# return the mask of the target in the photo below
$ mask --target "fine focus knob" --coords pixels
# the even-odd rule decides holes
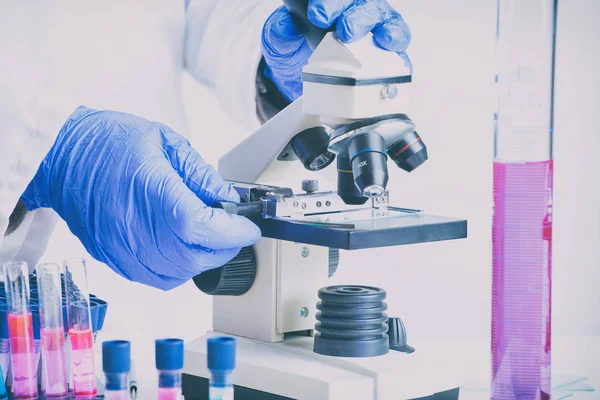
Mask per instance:
[[[395,317],[390,317],[387,322],[388,326],[388,330],[389,344],[390,349],[410,354],[416,350],[413,347],[407,344],[407,338],[406,331],[405,327],[401,318]]]
[[[328,277],[331,278],[335,273],[336,272],[339,265],[340,258],[340,254],[339,249],[331,248],[329,248],[329,260]]]
[[[302,183],[302,190],[309,194],[316,192],[319,190],[319,184],[317,180],[303,180]]]

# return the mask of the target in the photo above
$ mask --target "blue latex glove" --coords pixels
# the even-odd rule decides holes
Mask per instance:
[[[22,197],[27,208],[51,207],[63,218],[91,255],[127,279],[166,290],[176,287],[205,270],[221,266],[238,254],[240,248],[254,244],[260,237],[260,230],[246,218],[227,214],[223,211],[209,208],[216,201],[240,201],[238,194],[190,146],[189,142],[166,126],[127,114],[109,111],[98,111],[80,107],[70,116]]]
[[[345,43],[350,43],[361,39],[369,32],[373,32],[375,44],[386,50],[398,53],[405,61],[407,67],[412,68],[406,51],[411,39],[411,34],[408,26],[399,13],[394,10],[385,0],[309,0],[308,17],[313,24],[324,29],[336,24],[336,34],[339,40]],[[262,52],[266,62],[265,76],[272,80],[287,100],[291,102],[302,95],[302,68],[307,63],[312,51],[297,27],[293,24],[291,16],[283,5],[267,19],[262,32]]]

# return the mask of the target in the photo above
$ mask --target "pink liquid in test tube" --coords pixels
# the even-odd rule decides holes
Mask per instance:
[[[68,393],[65,336],[64,331],[62,305],[62,291],[59,265],[50,263],[38,265],[36,269],[39,297],[42,356],[42,387],[46,398],[65,397]]]
[[[4,272],[8,311],[7,318],[10,342],[12,377],[13,375],[12,391],[14,399],[38,399],[37,379],[36,356],[34,346],[32,313],[31,315],[28,269],[27,263],[23,262],[4,263]]]
[[[11,344],[11,362],[13,378],[13,384],[12,391],[15,398],[20,399],[38,399],[37,382],[37,374],[35,358],[33,335],[33,326],[31,313],[24,315],[17,315],[9,313],[7,316],[9,328],[9,332]]]
[[[521,163],[494,163],[493,274],[492,327],[492,399],[523,399],[542,400],[550,398],[550,347],[551,321],[550,316],[551,298],[552,178],[552,161]]]
[[[74,397],[83,399],[88,398],[95,399],[97,391],[93,344],[93,337],[86,267],[84,260],[67,260],[65,264],[65,273],[64,277],[67,308],[68,329],[70,342],[70,363]]]
[[[158,391],[158,400],[181,400],[181,388],[159,388]]]
[[[93,337],[91,329],[84,330],[70,329],[69,334],[71,345],[71,368],[73,379],[74,393],[78,396],[95,396],[97,392],[93,348]]]
[[[65,345],[64,329],[41,329],[42,350],[43,356],[42,360],[43,368],[44,392],[47,398],[65,396],[68,392],[66,370]]]

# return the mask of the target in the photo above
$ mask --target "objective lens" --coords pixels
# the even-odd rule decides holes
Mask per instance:
[[[296,135],[291,141],[291,145],[294,152],[307,170],[316,171],[323,169],[333,162],[335,155],[328,151],[329,137],[324,127],[314,127],[305,130]]]
[[[352,205],[362,205],[369,199],[363,196],[362,193],[355,184],[350,158],[346,155],[337,155],[337,162],[338,177],[337,182],[337,194],[341,197],[345,204]]]
[[[373,185],[364,189],[364,193],[367,197],[372,198],[379,197],[383,195],[385,190],[382,186],[377,185]]]
[[[388,150],[388,154],[397,165],[400,168],[408,172],[410,172],[424,163],[428,158],[427,148],[419,135],[415,130],[405,136],[397,142],[392,145]]]
[[[378,197],[384,193],[388,180],[387,157],[385,150],[385,141],[382,136],[374,132],[358,134],[351,138],[348,145],[348,150],[350,157],[355,184],[363,195],[369,198]]]

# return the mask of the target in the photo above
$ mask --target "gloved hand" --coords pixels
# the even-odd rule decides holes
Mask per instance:
[[[410,60],[405,52],[411,40],[411,34],[408,26],[399,13],[394,10],[385,0],[309,0],[308,19],[315,25],[324,29],[336,24],[336,33],[339,40],[345,43],[350,43],[361,39],[369,32],[373,32],[375,43],[383,49],[398,53],[405,61],[406,67],[411,68]],[[294,24],[290,14],[283,5],[267,19],[262,32],[262,52],[267,65],[264,74],[271,79],[289,102],[293,101],[302,94],[301,76],[303,67],[313,52],[299,30]]]
[[[238,194],[190,146],[189,142],[166,126],[131,115],[112,111],[96,111],[80,106],[69,118],[22,197],[27,208],[51,207],[63,218],[91,255],[127,279],[166,290],[176,287],[205,270],[221,266],[237,255],[241,247],[252,245],[260,238],[260,229],[247,219],[210,208],[215,201],[240,201]]]

